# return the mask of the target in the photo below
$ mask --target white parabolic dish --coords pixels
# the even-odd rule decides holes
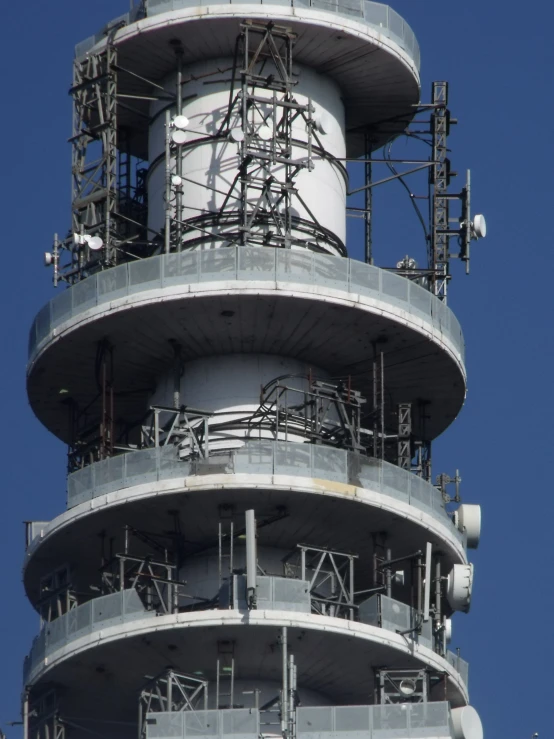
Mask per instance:
[[[483,729],[481,721],[477,712],[472,706],[465,706],[452,709],[451,714],[454,733],[454,739],[483,739]]]

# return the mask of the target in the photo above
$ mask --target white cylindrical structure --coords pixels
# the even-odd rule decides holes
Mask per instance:
[[[171,172],[177,172],[176,155],[181,157],[182,196],[183,202],[182,221],[191,224],[183,235],[183,245],[200,248],[213,248],[230,245],[224,233],[237,230],[232,221],[239,218],[241,187],[239,172],[239,144],[234,140],[242,126],[239,107],[234,108],[228,121],[229,103],[238,93],[232,77],[233,58],[221,58],[187,65],[183,70],[182,101],[182,113],[188,120],[185,144],[172,147]],[[299,105],[312,104],[315,135],[313,144],[319,151],[311,169],[301,168],[295,178],[292,198],[293,228],[295,218],[305,222],[315,221],[344,245],[346,236],[346,179],[343,159],[346,155],[344,110],[339,87],[330,79],[303,65],[295,65],[294,102]],[[152,163],[148,176],[149,228],[155,233],[164,227],[166,163],[164,155],[166,134],[165,119],[166,101],[151,104],[149,135],[149,158]],[[267,104],[259,102],[249,110],[248,121],[258,135],[257,143],[269,158],[257,176],[261,178],[273,177],[281,184],[285,183],[286,166],[284,162],[271,162],[273,130],[279,128],[282,120],[272,117],[272,92],[259,89],[256,97],[269,100]],[[292,121],[292,160],[302,160],[308,157],[308,124],[305,116],[300,115]],[[169,92],[176,89],[176,73],[164,78],[163,85]],[[176,191],[173,185],[171,209],[175,216]],[[330,244],[321,243],[321,247],[330,253],[337,253]],[[272,64],[267,61],[263,74],[271,74]],[[176,105],[170,107],[172,121],[176,113]],[[256,228],[262,236],[265,228],[257,224]],[[224,205],[225,219],[220,212]],[[250,202],[253,211],[257,203]]]

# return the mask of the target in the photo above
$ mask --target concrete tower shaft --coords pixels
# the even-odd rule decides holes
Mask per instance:
[[[39,420],[68,446],[67,509],[51,521],[28,524],[24,587],[42,625],[25,664],[24,723],[36,739],[82,739],[92,728],[103,736],[148,739],[237,738],[349,739],[399,737],[481,739],[480,721],[468,702],[468,663],[448,649],[453,613],[469,609],[473,577],[466,550],[479,543],[480,509],[448,494],[449,477],[431,478],[431,443],[456,417],[465,399],[466,379],[462,330],[437,287],[437,273],[401,263],[395,271],[346,257],[347,160],[370,155],[405,129],[419,109],[419,48],[409,25],[388,6],[365,1],[196,5],[189,0],[146,0],[75,48],[72,231],[46,259],[65,288],[38,313],[31,331],[27,378],[30,403]],[[366,193],[366,242],[373,211]]]

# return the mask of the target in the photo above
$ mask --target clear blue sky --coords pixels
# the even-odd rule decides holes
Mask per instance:
[[[470,693],[484,721],[487,739],[529,739],[535,730],[545,739],[553,736],[554,590],[553,503],[552,300],[553,123],[554,11],[551,3],[427,0],[390,0],[413,27],[421,45],[424,95],[428,95],[431,79],[448,79],[452,112],[461,122],[451,137],[454,169],[472,168],[473,204],[487,216],[490,236],[473,247],[472,275],[466,278],[458,269],[451,287],[451,304],[465,328],[470,389],[462,415],[435,446],[435,472],[461,470],[464,500],[483,504],[484,516],[482,545],[474,556],[476,579],[471,615],[456,615],[453,643],[470,663]],[[14,739],[20,731],[5,724],[18,718],[22,660],[38,627],[38,618],[24,599],[20,570],[24,547],[23,519],[49,519],[63,510],[65,495],[65,449],[45,432],[28,409],[24,388],[27,335],[34,314],[54,292],[41,260],[55,230],[64,233],[69,224],[70,172],[70,104],[68,96],[73,45],[128,8],[127,0],[94,0],[90,2],[9,2],[1,15],[0,48],[3,59],[2,100],[4,264],[2,303],[3,388],[6,394],[3,409],[2,570],[0,726]],[[381,198],[376,231],[379,255],[388,265],[408,252],[420,237],[419,226],[399,185]],[[351,252],[357,257],[360,247],[350,243]]]

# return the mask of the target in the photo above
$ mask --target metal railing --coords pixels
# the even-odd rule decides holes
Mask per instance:
[[[190,7],[209,6],[239,2],[246,4],[258,4],[289,7],[306,8],[328,12],[344,17],[363,22],[399,45],[412,59],[418,72],[420,68],[420,51],[418,42],[413,31],[406,21],[388,5],[367,0],[218,0],[146,0],[145,4],[139,3],[132,11],[113,20],[102,30],[77,44],[75,48],[75,57],[79,58],[88,52],[106,36],[110,29],[117,24],[128,25],[134,22],[144,15],[149,16]]]
[[[344,450],[318,445],[252,439],[239,449],[193,461],[180,461],[176,447],[160,447],[122,454],[92,464],[68,476],[68,509],[103,495],[135,486],[175,478],[210,474],[211,470],[232,473],[283,475],[330,480],[372,490],[416,507],[451,527],[452,535],[464,544],[465,538],[454,525],[446,510],[442,494],[436,487],[409,471],[387,462]],[[36,539],[30,542],[29,549],[42,535],[47,525],[34,531]]]
[[[445,702],[427,702],[361,706],[345,706],[301,707],[296,709],[297,729],[296,733],[297,739],[347,739],[351,737],[370,739],[416,738],[423,737],[448,738],[452,736],[449,704]]]
[[[51,654],[71,642],[97,631],[140,618],[156,617],[156,612],[146,610],[136,590],[132,588],[92,599],[81,605],[77,606],[58,618],[45,624],[39,634],[34,640],[29,654],[26,658],[24,664],[24,682],[28,677],[41,662]]]
[[[29,340],[29,360],[33,360],[39,350],[52,339],[53,330],[91,309],[121,298],[151,290],[213,282],[233,282],[292,283],[296,285],[316,286],[357,296],[373,299],[394,309],[399,309],[424,322],[450,342],[463,361],[464,357],[464,342],[460,324],[451,310],[429,291],[412,281],[388,271],[355,260],[317,254],[307,251],[297,251],[255,247],[229,247],[203,251],[190,251],[158,256],[123,264],[91,276],[60,292],[39,311],[31,328]]]

